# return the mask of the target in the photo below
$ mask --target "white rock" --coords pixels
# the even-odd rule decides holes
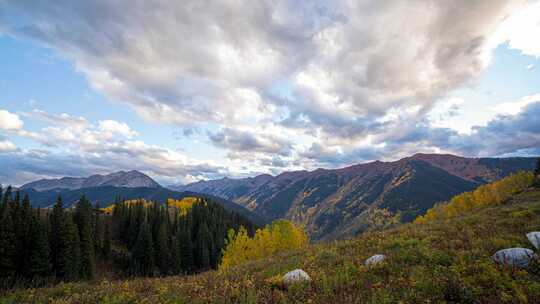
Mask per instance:
[[[492,261],[510,266],[520,267],[524,268],[528,266],[531,259],[535,256],[533,251],[529,249],[523,248],[508,248],[510,249],[505,249],[497,251],[492,257]]]
[[[366,258],[365,265],[367,267],[375,265],[380,263],[385,260],[386,256],[381,254],[376,254],[378,255],[374,255],[367,259]]]
[[[309,275],[304,271],[300,269],[296,269],[287,273],[283,276],[283,281],[285,284],[289,284],[297,282],[300,282],[311,281],[311,279]]]
[[[534,231],[536,232],[531,232],[526,235],[528,239],[533,245],[536,249],[540,249],[540,232],[538,231]]]

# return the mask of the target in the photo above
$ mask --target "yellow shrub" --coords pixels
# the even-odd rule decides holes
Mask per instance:
[[[414,223],[424,223],[436,220],[450,218],[458,216],[462,214],[466,214],[469,210],[482,208],[488,206],[500,204],[514,194],[524,190],[532,185],[534,181],[534,176],[532,172],[519,172],[495,182],[481,186],[471,192],[466,192],[456,196],[446,203],[436,205],[427,211],[424,216],[419,216]]]

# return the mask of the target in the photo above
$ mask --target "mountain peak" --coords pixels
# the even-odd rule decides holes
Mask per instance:
[[[88,177],[64,177],[57,179],[43,179],[28,183],[22,186],[21,189],[27,189],[32,188],[37,191],[42,191],[56,189],[66,189],[73,190],[92,187],[103,186],[109,186],[133,188],[141,187],[154,188],[162,187],[160,185],[147,175],[137,170],[132,170],[130,171],[119,171],[104,175],[98,174],[92,175]]]

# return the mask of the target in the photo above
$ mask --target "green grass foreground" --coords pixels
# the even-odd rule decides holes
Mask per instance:
[[[288,253],[234,267],[224,273],[213,271],[189,277],[143,278],[122,281],[60,284],[50,288],[15,290],[1,296],[0,303],[243,303],[453,303],[540,303],[540,268],[537,261],[527,270],[511,269],[494,265],[489,257],[499,249],[514,247],[532,248],[525,235],[528,231],[540,231],[540,190],[527,190],[501,205],[475,211],[468,215],[426,224],[409,224],[385,231],[368,233],[351,240],[312,245],[300,251]],[[296,268],[303,268],[314,280],[309,283],[293,285],[286,289],[280,284],[279,279],[283,274]],[[387,262],[369,269],[362,265],[365,259],[377,253],[388,255]]]

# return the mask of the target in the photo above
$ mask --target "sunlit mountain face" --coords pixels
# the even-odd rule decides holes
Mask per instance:
[[[318,168],[335,169],[377,160],[392,162],[417,153],[452,154],[466,157],[536,156],[540,154],[540,1],[93,1],[0,0],[0,184],[19,186],[40,179],[106,175],[117,171],[140,171],[163,185],[183,185],[203,180],[246,178],[270,174],[273,177],[285,172],[312,171]],[[265,175],[248,183],[245,193],[250,193],[272,177]]]

